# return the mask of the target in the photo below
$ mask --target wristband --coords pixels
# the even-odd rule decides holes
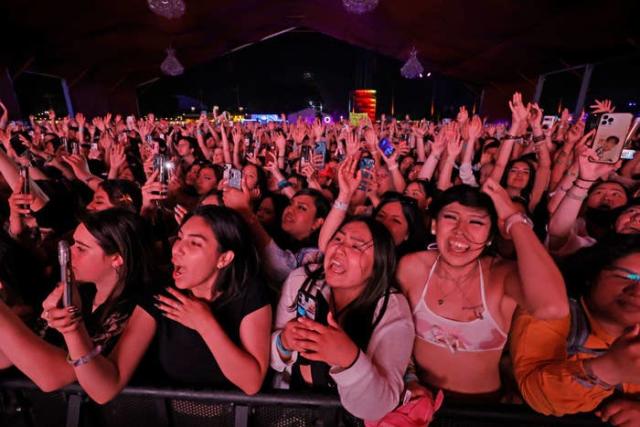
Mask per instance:
[[[599,180],[590,180],[579,177],[577,179],[585,182],[589,182],[594,183],[592,182],[596,182]]]
[[[528,218],[524,213],[517,212],[508,217],[505,221],[505,231],[507,235],[510,235],[510,231],[513,225],[517,223],[521,223],[533,228],[533,223],[530,218]]]
[[[284,179],[280,181],[279,181],[277,185],[278,189],[283,190],[284,188],[291,187],[292,185],[291,183]]]
[[[349,207],[349,203],[347,203],[337,200],[335,200],[333,204],[333,207],[338,210],[347,211]]]
[[[539,135],[541,136],[534,136],[533,139],[532,138],[534,144],[537,144],[544,141],[547,138],[543,135]]]
[[[69,364],[73,367],[78,367],[86,364],[96,357],[101,354],[103,348],[101,345],[97,345],[87,354],[77,359],[72,359],[68,353],[66,359]]]
[[[574,181],[573,186],[583,190],[588,190],[586,191],[590,190],[590,187],[584,187],[577,184],[579,183],[575,182]]]
[[[390,171],[397,170],[398,168],[398,166],[396,162],[395,164],[393,164],[389,166],[387,166],[387,169]]]
[[[287,350],[282,343],[281,338],[281,334],[276,335],[276,347],[280,354],[286,357],[291,357],[292,353],[292,351],[291,350]]]

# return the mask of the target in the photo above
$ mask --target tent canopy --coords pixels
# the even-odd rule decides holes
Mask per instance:
[[[97,1],[5,0],[0,7],[0,33],[4,42],[0,59],[13,75],[28,70],[64,77],[71,83],[87,78],[107,87],[139,84],[161,75],[159,66],[165,55],[165,49],[171,45],[187,68],[228,53],[235,49],[292,28],[308,28],[358,46],[400,59],[407,58],[412,47],[416,47],[422,62],[431,69],[449,76],[483,84],[522,79],[534,80],[538,73],[638,51],[640,40],[632,22],[638,15],[640,1],[584,2],[562,2],[550,0],[489,0],[479,1],[457,0],[380,0],[378,8],[367,15],[352,15],[345,10],[341,0],[186,0],[186,15],[174,21],[154,15],[148,8],[146,0],[121,0]]]

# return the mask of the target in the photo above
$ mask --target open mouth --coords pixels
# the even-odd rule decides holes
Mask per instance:
[[[185,272],[185,268],[182,266],[178,265],[174,265],[172,276],[175,279],[179,279]]]
[[[469,244],[461,240],[457,239],[452,239],[448,241],[448,247],[451,252],[456,253],[463,253],[467,252],[470,248]]]
[[[336,274],[342,274],[346,272],[346,268],[344,264],[339,260],[334,257],[335,258],[332,258],[329,264],[328,269],[332,272]]]

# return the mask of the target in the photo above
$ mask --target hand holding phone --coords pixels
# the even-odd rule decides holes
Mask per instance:
[[[600,118],[592,147],[597,157],[591,161],[601,163],[615,164],[620,158],[633,118],[632,114],[628,113],[608,113],[602,115]]]
[[[60,270],[60,281],[63,286],[63,299],[62,297],[63,307],[68,307],[72,305],[73,292],[72,287],[71,260],[69,246],[65,240],[58,241],[58,258]]]

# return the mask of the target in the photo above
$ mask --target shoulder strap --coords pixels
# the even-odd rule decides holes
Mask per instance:
[[[590,327],[588,319],[579,300],[571,299],[569,300],[570,314],[570,330],[567,339],[567,351],[568,355],[573,355],[580,352],[585,352],[584,345],[590,334]]]

